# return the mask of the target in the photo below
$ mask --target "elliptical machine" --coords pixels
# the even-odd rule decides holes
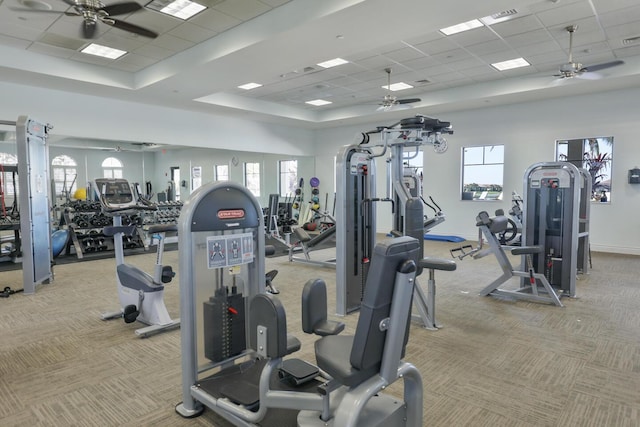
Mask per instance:
[[[134,197],[134,192],[126,179],[110,179],[103,178],[95,180],[96,187],[104,213],[113,217],[113,226],[104,227],[103,233],[107,236],[112,236],[114,240],[114,247],[116,258],[116,276],[118,284],[118,293],[121,307],[118,311],[103,313],[100,318],[107,320],[122,317],[126,323],[138,321],[149,326],[135,330],[136,335],[142,338],[167,330],[179,327],[180,319],[171,319],[164,303],[164,284],[170,282],[175,275],[171,267],[162,265],[165,238],[166,232],[178,232],[175,224],[150,226],[148,230],[153,239],[158,239],[155,268],[153,276],[143,271],[138,267],[124,263],[123,236],[130,236],[136,233],[136,225],[122,225],[122,219],[123,215],[145,211],[153,211],[157,209],[155,205],[140,197]]]

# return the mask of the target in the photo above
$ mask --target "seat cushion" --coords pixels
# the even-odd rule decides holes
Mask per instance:
[[[379,372],[379,364],[371,367],[365,370],[358,370],[351,365],[350,359],[353,342],[353,336],[330,335],[322,338],[315,342],[315,350],[316,360],[318,367],[326,372],[341,384],[352,387],[357,385]]]

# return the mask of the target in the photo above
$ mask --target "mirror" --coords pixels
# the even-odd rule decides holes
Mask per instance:
[[[611,203],[611,181],[613,142],[613,137],[594,137],[578,139],[560,140],[556,140],[556,161],[567,161],[580,168],[586,169],[591,176],[592,184],[592,191],[591,200],[594,202],[607,203]]]

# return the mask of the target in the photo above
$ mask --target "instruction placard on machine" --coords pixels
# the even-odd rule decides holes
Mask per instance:
[[[239,265],[249,263],[253,261],[253,237],[251,233],[244,233],[225,236],[211,236],[206,238],[207,246],[208,269]]]

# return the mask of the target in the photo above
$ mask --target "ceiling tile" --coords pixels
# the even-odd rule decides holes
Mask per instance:
[[[497,40],[493,41],[485,42],[465,47],[468,51],[476,55],[481,56],[497,52],[511,51],[510,47],[502,40]],[[507,58],[510,54],[506,54]]]
[[[208,9],[198,14],[189,21],[191,23],[208,29],[215,32],[220,33],[240,24],[242,21],[213,9]]]
[[[457,49],[436,54],[432,56],[435,59],[440,63],[444,64],[466,60],[475,59],[467,50],[461,49]]]
[[[389,67],[395,65],[394,61],[381,55],[372,57],[366,58],[357,62],[358,65],[367,70],[375,70],[379,72],[383,72],[384,68]],[[360,73],[356,73],[356,79],[357,77]]]
[[[550,27],[560,25],[580,19],[594,16],[594,13],[588,1],[582,1],[554,8],[550,10],[537,13],[538,18],[540,19],[543,25]]]
[[[611,27],[607,29],[607,34],[610,40],[620,39],[640,35],[640,21],[636,22],[630,23],[617,26]]]
[[[383,53],[383,57],[389,58],[390,62],[393,61],[398,62],[402,62],[423,57],[424,57],[424,54],[412,48],[406,47],[405,48],[393,51]]]
[[[147,44],[135,50],[134,53],[135,53],[155,59],[160,60],[165,59],[174,54],[176,52],[157,46]]]
[[[436,40],[424,43],[417,44],[413,45],[418,49],[426,54],[431,55],[455,49],[459,47],[457,44],[448,38],[441,38]]]
[[[245,21],[256,17],[270,10],[271,7],[257,0],[226,0],[213,8],[225,14],[233,17],[239,20]]]
[[[200,43],[213,37],[217,34],[216,32],[197,25],[193,24],[189,22],[185,22],[172,30],[168,33],[174,36],[194,43]]]
[[[476,57],[471,57],[461,61],[457,61],[449,63],[448,66],[454,69],[459,70],[464,70],[477,67],[487,65],[483,61]]]
[[[447,37],[438,31],[431,31],[424,34],[414,37],[408,38],[404,40],[405,42],[415,46],[416,45],[441,39],[445,39],[443,38]]]
[[[603,27],[607,28],[629,23],[640,21],[640,5],[635,6],[621,9],[599,15],[600,21]]]
[[[534,55],[545,54],[551,52],[557,52],[559,46],[557,42],[553,41],[549,41],[545,42],[519,47],[515,50],[524,57],[532,56]]]
[[[194,45],[194,43],[184,39],[176,37],[172,35],[167,33],[159,36],[150,43],[150,45],[159,47],[176,52],[180,51],[185,50]]]
[[[280,6],[289,2],[291,0],[259,0],[263,3],[264,3],[269,6],[274,8]]]
[[[144,8],[143,9],[126,17],[126,22],[143,27],[161,34],[167,32],[181,24],[184,21],[178,18],[156,11]]]
[[[592,1],[597,12],[600,14],[629,7],[638,6],[638,0],[590,0]]]
[[[504,38],[515,35],[543,29],[543,26],[539,20],[535,15],[530,15],[519,18],[516,18],[492,25],[490,28]]]
[[[550,35],[549,31],[545,29],[541,29],[528,32],[511,36],[504,39],[509,45],[516,49],[525,46],[547,42],[553,42],[557,49],[558,45],[554,38]]]

